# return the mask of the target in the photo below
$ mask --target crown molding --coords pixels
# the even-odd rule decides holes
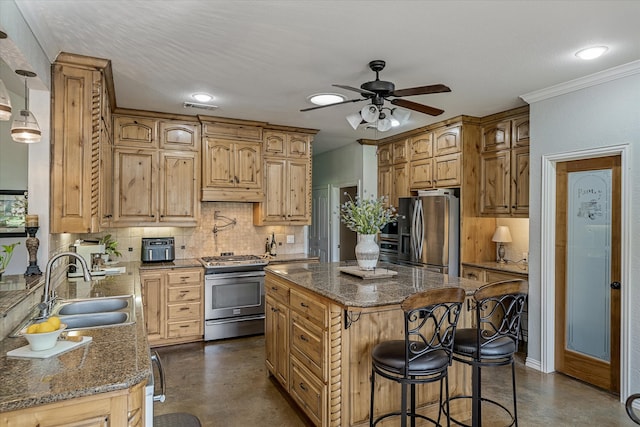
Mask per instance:
[[[596,73],[543,89],[527,93],[519,97],[529,104],[530,104],[590,87],[602,84],[614,80],[626,77],[640,73],[640,59],[632,62],[615,67]]]

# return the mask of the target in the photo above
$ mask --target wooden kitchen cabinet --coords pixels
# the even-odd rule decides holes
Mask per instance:
[[[54,403],[0,413],[0,426],[28,426],[51,427],[67,426],[90,427],[124,426],[133,427],[144,427],[144,396],[146,380],[130,388],[106,393],[99,393],[91,396],[69,399]]]
[[[410,196],[409,182],[410,172],[410,166],[407,161],[409,158],[409,144],[407,138],[388,143],[379,147],[378,152],[378,197],[384,197],[386,202],[391,205],[398,207],[398,198]]]
[[[254,225],[309,225],[311,221],[311,151],[312,135],[267,129],[264,133],[264,157],[263,161],[264,177],[264,201],[254,204]]]
[[[176,226],[189,227],[196,226],[199,218],[200,208],[199,194],[200,186],[199,154],[196,139],[199,133],[195,124],[139,117],[117,116],[114,121],[118,136],[114,151],[114,225],[119,226]],[[156,126],[160,128],[160,142],[153,138]],[[151,148],[140,148],[144,144]]]
[[[291,288],[287,282],[274,276],[268,276],[265,283],[266,303],[266,328],[265,332],[266,352],[266,365],[269,372],[279,381],[294,400],[317,426],[328,425],[328,398],[329,368],[327,362],[329,358],[329,307],[325,302],[301,289]]]
[[[204,293],[203,270],[199,268],[179,268],[175,269],[155,269],[141,271],[142,300],[149,342],[153,346],[170,345],[203,340],[204,323]]]
[[[527,217],[529,205],[529,126],[528,115],[523,115],[512,118],[505,118],[501,120],[484,124],[482,131],[482,141],[480,159],[480,196],[479,207],[481,215],[492,216],[506,216]]]
[[[111,198],[112,187],[110,154],[111,110],[113,87],[110,61],[65,53],[60,53],[52,67],[52,120],[50,229],[50,233],[96,233],[109,226],[112,215]]]

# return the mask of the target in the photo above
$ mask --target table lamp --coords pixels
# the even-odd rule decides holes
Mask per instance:
[[[503,264],[505,263],[504,257],[505,253],[504,243],[513,241],[512,240],[509,228],[506,226],[497,226],[491,241],[499,243],[498,250],[498,258],[497,262]]]

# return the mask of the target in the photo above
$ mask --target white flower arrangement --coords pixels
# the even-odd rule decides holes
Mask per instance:
[[[395,222],[397,219],[397,215],[395,207],[391,206],[384,208],[384,196],[377,199],[373,197],[367,198],[361,198],[356,196],[355,201],[349,196],[349,200],[340,206],[341,220],[349,229],[360,234],[377,234],[386,224]]]

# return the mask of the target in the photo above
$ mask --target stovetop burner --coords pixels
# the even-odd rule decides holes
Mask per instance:
[[[210,274],[218,272],[227,272],[231,270],[236,271],[252,270],[261,269],[268,264],[268,261],[255,255],[223,255],[219,256],[211,256],[201,257],[200,261],[206,269],[205,274]]]

